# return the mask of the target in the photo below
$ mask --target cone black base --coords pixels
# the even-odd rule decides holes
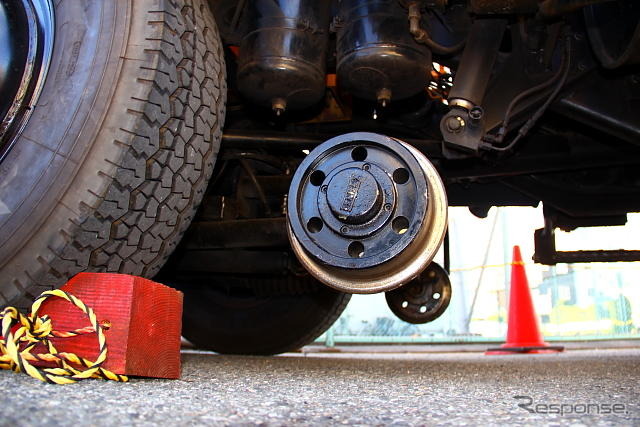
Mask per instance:
[[[505,347],[489,348],[484,354],[511,354],[534,353],[543,353],[560,352],[564,351],[564,346],[528,346],[524,347]]]

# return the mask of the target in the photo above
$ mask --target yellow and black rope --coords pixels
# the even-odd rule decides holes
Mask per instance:
[[[1,312],[0,369],[8,369],[18,372],[24,372],[33,377],[45,382],[59,384],[67,384],[90,378],[100,378],[123,382],[129,379],[125,376],[116,374],[101,367],[107,358],[107,347],[106,338],[103,330],[105,326],[99,323],[93,310],[76,297],[61,290],[45,291],[33,302],[30,316],[25,316],[13,307],[7,307]],[[62,332],[53,330],[51,319],[46,315],[38,318],[38,312],[43,302],[51,297],[58,297],[67,300],[88,316],[91,326],[70,331]],[[95,361],[90,361],[72,353],[58,352],[50,338],[65,338],[93,332],[97,335],[99,354]],[[32,363],[39,361],[56,363],[58,367],[44,368],[35,367]],[[30,353],[39,342],[46,346],[48,353],[38,354]]]

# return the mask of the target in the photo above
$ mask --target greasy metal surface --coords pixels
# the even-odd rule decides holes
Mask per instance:
[[[500,14],[523,13],[531,13],[537,11],[539,0],[470,0],[471,12],[478,14]]]
[[[273,108],[277,115],[288,109],[302,109],[313,105],[322,99],[325,89],[325,58],[328,47],[329,15],[330,2],[310,0],[258,0],[248,2],[247,7],[251,17],[251,30],[245,35],[240,46],[240,50],[237,76],[239,89],[246,98],[261,106]]]
[[[392,312],[399,318],[404,321],[415,324],[422,324],[430,322],[441,316],[447,308],[451,299],[451,283],[447,272],[435,262],[431,262],[427,268],[417,277],[401,287],[385,293],[387,303]]]
[[[449,101],[452,106],[451,111],[440,120],[440,129],[446,143],[453,147],[475,152],[479,149],[484,131],[484,111],[481,107],[490,78],[493,72],[494,65],[506,26],[506,19],[479,19],[473,24],[451,89],[449,93]],[[465,105],[472,108],[465,108],[458,105]]]
[[[478,109],[480,107],[474,107],[470,110],[461,107],[453,106],[449,112],[441,119],[440,128],[444,140],[449,147],[453,147],[457,149],[462,149],[466,151],[475,152],[479,150],[485,130],[484,127],[485,121],[483,112],[478,119],[472,121],[470,112]],[[445,148],[445,155],[448,157],[457,157],[459,153],[455,152],[452,154]]]
[[[580,263],[603,262],[629,262],[640,261],[640,250],[590,250],[568,251],[557,251],[555,243],[555,234],[553,228],[543,228],[535,231],[534,239],[535,241],[535,252],[532,259],[536,262],[547,265],[554,265],[560,263]]]
[[[330,134],[306,134],[298,132],[294,133],[266,131],[268,130],[257,132],[238,129],[226,129],[222,137],[223,146],[228,147],[248,149],[254,149],[267,147],[271,150],[304,149],[312,149],[334,136]],[[440,147],[441,143],[439,140],[431,139],[415,139],[406,138],[402,139],[418,149],[429,157],[441,157]]]
[[[327,285],[344,292],[357,293],[373,293],[391,290],[407,282],[418,275],[432,260],[443,241],[447,225],[447,201],[443,183],[433,165],[419,152],[414,148],[396,139],[385,137],[391,143],[401,143],[419,163],[426,179],[427,188],[422,197],[429,195],[429,200],[422,225],[408,246],[387,262],[368,268],[356,270],[330,266],[322,262],[307,252],[294,233],[290,221],[288,229],[292,247],[301,264],[316,278]],[[363,140],[370,138],[380,139],[380,135],[364,133],[356,133],[340,136],[344,140],[352,139]],[[289,211],[294,211],[296,204],[294,198],[289,196]],[[291,220],[291,215],[287,217]]]
[[[494,65],[507,23],[506,19],[477,19],[471,28],[466,45],[449,94],[449,100],[462,99],[470,102],[474,105],[481,105]]]
[[[429,81],[431,68],[431,53],[426,47],[417,43],[410,34],[407,17],[407,11],[400,6],[398,0],[346,0],[341,2],[339,15],[341,21],[337,36],[337,74],[339,85],[346,89],[356,96],[364,99],[383,101],[403,99],[416,94],[425,88]]]
[[[182,240],[182,244],[186,250],[223,249],[238,248],[288,246],[286,228],[286,221],[284,217],[264,218],[233,220],[211,221],[197,221],[192,223]]]
[[[591,85],[587,87],[578,88],[568,93],[553,104],[552,109],[564,115],[569,118],[585,124],[592,128],[605,132],[615,138],[618,138],[640,146],[640,114],[632,107],[635,101],[634,92],[640,91],[640,81],[634,82],[630,79],[605,79],[595,75],[585,77]]]
[[[422,226],[429,197],[423,171],[413,155],[399,142],[380,135],[354,133],[331,139],[311,152],[299,167],[292,180],[289,196],[288,218],[292,228],[298,239],[308,252],[325,264],[348,269],[360,269],[382,264],[395,256],[412,242]],[[320,181],[313,180],[320,175]]]

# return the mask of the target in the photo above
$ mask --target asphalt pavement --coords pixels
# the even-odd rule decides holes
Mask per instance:
[[[191,350],[183,351],[183,372],[181,380],[133,379],[128,384],[94,380],[63,386],[45,384],[25,375],[6,371],[0,371],[0,390],[2,394],[1,425],[76,425],[226,425],[249,424],[284,425],[298,424],[415,425],[503,425],[507,424],[548,425],[640,425],[640,348],[599,350],[569,350],[562,354],[487,356],[479,352],[437,353],[391,353],[318,352],[294,353],[276,357],[224,356]]]

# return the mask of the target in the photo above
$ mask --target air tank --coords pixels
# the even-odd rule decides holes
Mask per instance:
[[[240,47],[237,81],[239,89],[243,96],[256,104],[271,108],[278,116],[288,109],[294,110],[307,108],[319,102],[325,94],[326,55],[328,40],[331,0],[251,0],[247,5],[251,23],[251,30],[243,37]]]
[[[390,101],[404,99],[423,91],[429,82],[432,65],[430,50],[425,46],[417,43],[409,32],[408,13],[397,0],[342,0],[340,4],[337,40],[337,72],[338,84],[357,97],[378,102],[384,106]]]

